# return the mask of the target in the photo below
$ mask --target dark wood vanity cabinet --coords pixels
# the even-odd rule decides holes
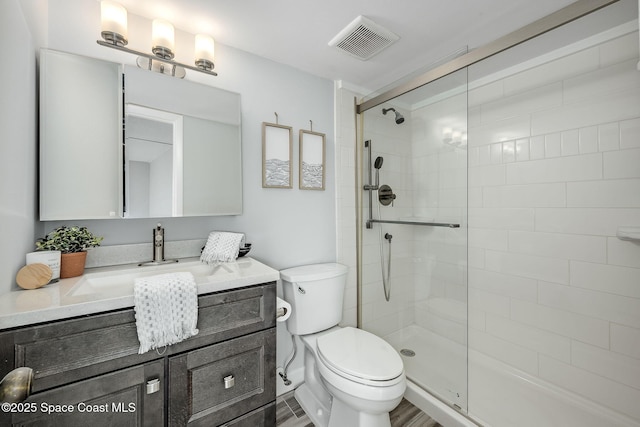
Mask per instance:
[[[0,426],[92,426],[217,426],[254,427],[275,425],[275,319],[276,293],[275,282],[199,296],[198,335],[166,349],[164,353],[153,350],[139,356],[134,311],[128,309],[14,329],[0,332],[0,378],[16,367],[27,366],[34,369],[33,393],[27,400],[10,411],[0,411]]]

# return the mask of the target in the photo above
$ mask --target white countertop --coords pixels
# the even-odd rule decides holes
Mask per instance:
[[[57,283],[49,284],[42,288],[33,290],[17,290],[0,295],[0,330],[9,328],[91,314],[134,306],[133,283],[136,277],[148,276],[170,272],[185,271],[193,271],[198,287],[198,295],[279,280],[279,272],[249,257],[245,257],[229,263],[222,263],[212,267],[201,263],[198,258],[181,259],[178,263],[138,267],[137,264],[86,269],[83,276],[61,280]]]

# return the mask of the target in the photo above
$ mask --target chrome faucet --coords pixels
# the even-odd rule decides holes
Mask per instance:
[[[153,257],[152,262],[159,262],[164,261],[164,230],[159,222],[156,227],[153,231],[153,247],[154,245],[153,253]]]
[[[152,261],[143,262],[139,264],[139,266],[150,265],[154,265],[177,262],[179,261],[176,259],[165,260],[164,256],[164,229],[159,222],[153,230],[153,240],[152,244],[153,248],[153,256]]]

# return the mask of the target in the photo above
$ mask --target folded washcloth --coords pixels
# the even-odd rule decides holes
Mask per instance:
[[[205,263],[210,264],[218,262],[230,262],[235,260],[238,256],[240,246],[244,239],[244,234],[227,232],[219,232],[215,231],[210,233],[206,244],[201,255],[200,260]]]
[[[198,312],[197,286],[193,275],[188,272],[177,272],[136,279],[134,287],[134,305],[138,338],[140,343],[139,354],[143,354],[149,350],[177,343],[190,337],[198,334],[197,324]]]

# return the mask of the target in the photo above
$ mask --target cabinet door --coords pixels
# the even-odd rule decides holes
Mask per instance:
[[[199,349],[182,355],[169,358],[169,426],[217,426],[246,414],[275,400],[275,328],[270,329]]]
[[[150,427],[162,426],[164,422],[164,364],[162,360],[126,369],[32,395],[20,406],[16,406],[11,418],[11,426],[34,426],[43,427],[76,426],[107,427],[145,426]],[[157,391],[147,394],[147,382],[157,379],[160,381]]]
[[[105,61],[46,49],[41,51],[40,68],[40,220],[117,218],[122,215],[121,191],[122,185],[122,74],[121,65]]]

